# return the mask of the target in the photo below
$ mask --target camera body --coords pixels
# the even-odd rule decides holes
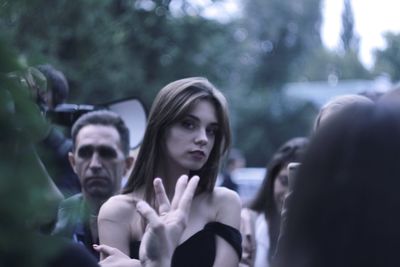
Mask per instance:
[[[112,111],[119,115],[125,123],[129,130],[130,138],[130,145],[131,149],[137,148],[141,142],[146,128],[147,120],[147,113],[142,101],[134,97],[127,98],[115,101],[96,105],[76,104],[59,104],[53,109],[48,109],[45,113],[47,118],[51,123],[66,127],[70,129],[78,118],[87,112],[104,109]]]
[[[46,118],[52,123],[67,127],[72,127],[72,126],[77,119],[82,115],[88,112],[103,108],[105,107],[90,105],[67,104],[60,104],[55,107],[55,109],[47,110],[46,113]]]

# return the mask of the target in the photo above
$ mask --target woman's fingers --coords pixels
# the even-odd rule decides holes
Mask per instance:
[[[164,187],[160,178],[155,178],[153,182],[156,200],[157,200],[159,207],[159,214],[162,215],[170,210],[170,203]]]
[[[184,193],[188,183],[188,176],[186,175],[181,175],[177,181],[175,188],[175,192],[173,197],[171,205],[171,209],[175,210],[178,206],[182,196]]]
[[[157,233],[162,226],[163,225],[160,218],[154,209],[148,204],[144,201],[139,201],[136,206],[137,210],[141,216],[145,218],[147,221],[149,226]]]
[[[93,246],[94,250],[95,250],[103,255],[105,258],[111,255],[114,255],[121,251],[119,251],[119,250],[113,247],[112,247],[105,245],[98,245],[94,244]]]
[[[180,209],[186,214],[188,214],[190,210],[191,204],[196,191],[196,189],[200,179],[199,176],[193,176],[189,181],[187,185],[179,202],[178,207]]]

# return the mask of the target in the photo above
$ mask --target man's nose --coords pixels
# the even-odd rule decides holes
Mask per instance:
[[[100,157],[97,152],[94,152],[91,157],[89,167],[93,169],[97,169],[101,168],[102,164],[101,166],[101,161]]]

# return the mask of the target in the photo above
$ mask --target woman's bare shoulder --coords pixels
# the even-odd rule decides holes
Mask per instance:
[[[240,225],[240,221],[241,201],[239,195],[235,192],[229,189],[222,187],[215,187],[212,193],[212,204],[215,208],[216,216],[216,220],[223,223],[230,225],[238,229]]]
[[[239,195],[234,191],[224,187],[215,187],[212,193],[212,197],[214,202],[217,204],[222,202],[223,206],[224,205],[227,203],[231,203],[231,205],[237,205],[241,206],[241,201]]]
[[[128,218],[136,212],[136,204],[138,200],[133,194],[119,194],[121,195],[116,195],[110,198],[103,204],[101,208],[98,216],[99,220],[106,219],[119,220]]]

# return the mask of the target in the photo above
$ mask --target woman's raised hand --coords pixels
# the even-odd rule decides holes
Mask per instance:
[[[178,245],[183,232],[187,224],[193,198],[199,181],[199,176],[194,176],[189,180],[187,175],[182,175],[178,180],[175,188],[175,192],[171,204],[168,198],[160,178],[156,178],[154,181],[155,196],[159,206],[158,213],[144,201],[139,201],[136,206],[139,213],[147,220],[148,224],[145,232],[143,236],[139,252],[139,257],[142,265],[147,267],[152,266],[162,267],[170,266],[172,256],[175,249]]]

